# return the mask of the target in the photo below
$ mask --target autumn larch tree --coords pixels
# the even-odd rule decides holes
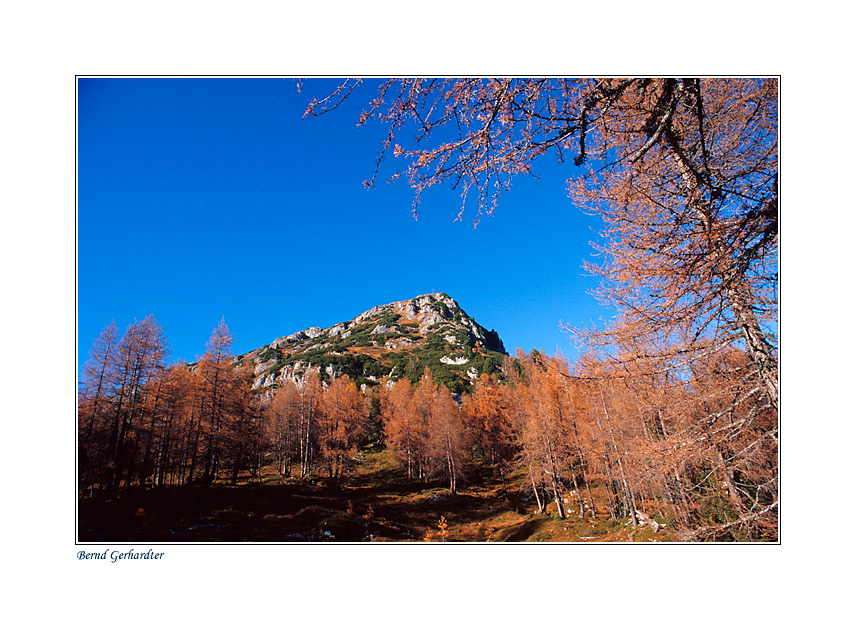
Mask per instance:
[[[437,386],[430,368],[426,365],[413,393],[412,405],[413,413],[413,424],[417,431],[414,438],[417,442],[416,451],[416,458],[417,474],[420,479],[427,479],[436,469],[436,462],[433,458],[431,447],[432,432],[431,425],[432,411],[437,391]]]
[[[315,457],[318,447],[318,414],[323,386],[320,377],[320,368],[311,368],[307,367],[303,374],[299,387],[300,400],[299,441],[299,446],[301,469],[301,477],[312,476]]]
[[[206,352],[196,365],[200,380],[201,420],[204,431],[204,444],[203,481],[209,483],[217,479],[220,469],[220,460],[222,453],[222,443],[228,426],[237,412],[237,406],[234,401],[235,373],[231,363],[232,359],[231,347],[233,339],[224,319],[221,319],[208,341]]]
[[[777,319],[775,294],[778,229],[778,81],[769,79],[626,78],[618,79],[387,79],[360,118],[360,124],[378,118],[390,127],[377,164],[389,153],[410,160],[405,170],[392,176],[405,176],[415,190],[414,211],[424,190],[443,182],[462,189],[462,211],[475,193],[476,217],[493,212],[500,193],[509,188],[513,176],[532,173],[534,161],[550,152],[562,162],[571,155],[584,174],[571,179],[571,198],[605,218],[608,260],[599,272],[610,278],[608,286],[624,283],[618,290],[605,289],[611,302],[653,318],[647,329],[670,331],[677,324],[693,328],[682,336],[692,341],[694,330],[721,329],[742,340],[773,407],[778,407],[777,363],[770,321]],[[348,80],[325,100],[310,102],[305,115],[320,115],[334,108],[358,87],[360,80]],[[397,135],[409,126],[417,128],[413,147],[394,142]]]
[[[405,377],[395,382],[394,386],[386,392],[381,392],[381,409],[384,434],[386,438],[386,444],[405,467],[409,479],[417,475],[419,465],[424,459],[422,454],[427,432],[424,421],[416,409],[414,398],[414,391],[409,380]]]
[[[566,518],[565,493],[568,479],[572,472],[574,451],[571,447],[572,438],[569,422],[562,405],[562,394],[556,376],[547,372],[539,351],[527,356],[518,350],[518,357],[523,365],[526,380],[517,384],[514,398],[521,404],[515,419],[522,448],[521,463],[527,469],[540,511],[546,510],[546,504],[541,502],[540,494],[543,489],[552,497],[560,518]]]
[[[133,323],[127,330],[118,346],[117,364],[112,378],[116,396],[116,403],[108,441],[111,469],[109,484],[111,494],[115,495],[123,481],[127,484],[131,483],[140,447],[141,430],[143,426],[143,419],[156,396],[148,387],[153,384],[156,375],[163,372],[166,353],[166,342],[160,327],[152,315],[141,321]]]
[[[86,487],[91,494],[94,486],[105,464],[103,450],[106,440],[106,422],[110,405],[110,395],[108,389],[109,373],[115,364],[116,351],[120,336],[115,321],[112,321],[95,340],[90,351],[90,357],[84,365],[78,400],[78,462],[81,490]]]
[[[392,178],[405,177],[414,189],[414,214],[423,191],[442,182],[461,190],[461,215],[468,202],[476,204],[475,220],[495,210],[498,198],[517,174],[535,174],[534,162],[548,155],[577,165],[568,171],[570,196],[578,206],[601,217],[603,241],[596,246],[603,260],[587,267],[601,278],[600,296],[617,311],[616,321],[603,328],[579,333],[591,345],[610,357],[610,369],[629,368],[642,358],[653,362],[645,371],[660,373],[666,381],[691,381],[694,367],[712,364],[723,352],[742,350],[744,365],[731,371],[743,398],[754,400],[741,431],[757,425],[777,443],[777,426],[766,424],[767,417],[778,417],[778,80],[770,79],[636,78],[574,79],[395,79],[384,81],[358,122],[381,121],[389,127],[370,185],[388,154],[408,160],[403,170],[393,173]],[[769,491],[736,525],[777,513],[777,471],[769,470],[763,487]],[[319,115],[334,108],[357,88],[359,80],[348,80],[325,100],[310,102],[306,115]],[[703,443],[706,436],[703,424],[684,430]],[[723,402],[713,421],[730,416],[734,406]],[[397,137],[415,127],[414,142],[397,141]],[[717,399],[700,397],[708,408]],[[733,469],[726,460],[719,468]]]
[[[589,267],[602,278],[601,295],[623,312],[618,335],[607,329],[599,338],[629,338],[658,347],[660,355],[673,354],[675,361],[718,350],[740,340],[751,361],[750,378],[762,387],[772,407],[778,410],[778,376],[773,329],[777,320],[778,194],[777,84],[775,80],[665,80],[625,89],[623,96],[591,122],[599,142],[589,152],[598,164],[589,164],[586,175],[571,183],[571,197],[604,220],[603,263]],[[621,153],[622,159],[612,163],[607,151]],[[639,117],[645,118],[645,127],[637,128]]]
[[[95,483],[109,495],[115,497],[121,488],[135,481],[141,485],[145,484],[146,476],[144,455],[150,442],[151,420],[158,399],[156,387],[163,372],[167,346],[161,330],[154,317],[149,316],[130,325],[118,341],[115,325],[108,326],[95,343],[91,358],[84,369],[84,381],[80,391],[80,410],[79,415],[83,482],[92,490]]]
[[[492,376],[482,373],[471,394],[463,397],[462,407],[468,424],[472,430],[474,443],[481,447],[490,465],[498,472],[500,481],[507,493],[506,483],[507,470],[515,455],[516,449],[516,439],[511,422],[510,411],[513,407],[511,389],[506,385],[501,384]]]
[[[182,460],[184,449],[183,442],[186,436],[183,428],[191,406],[194,391],[193,376],[184,362],[179,361],[168,368],[164,376],[161,391],[159,424],[155,430],[154,463],[153,485],[164,486],[171,481],[175,484],[181,480]]]
[[[327,464],[330,480],[335,485],[339,484],[348,460],[356,455],[359,444],[367,432],[368,412],[368,401],[362,396],[354,383],[346,374],[332,380],[321,396],[318,419],[320,451]]]
[[[470,436],[464,422],[463,414],[445,385],[439,385],[434,388],[430,404],[430,414],[428,427],[429,435],[428,441],[429,453],[434,464],[434,470],[440,472],[449,482],[449,492],[454,495],[457,491],[459,482],[465,478],[464,465],[470,450]],[[430,375],[422,379],[430,379]]]
[[[269,437],[274,450],[278,470],[282,476],[290,476],[292,459],[297,450],[299,442],[300,414],[300,395],[297,387],[293,382],[289,381],[277,389],[266,411]]]
[[[252,383],[255,378],[249,365],[238,365],[231,368],[228,403],[228,421],[223,430],[224,455],[231,465],[231,483],[236,484],[241,470],[248,469],[252,477],[260,476],[262,452],[265,448],[264,421],[261,404],[252,392]]]

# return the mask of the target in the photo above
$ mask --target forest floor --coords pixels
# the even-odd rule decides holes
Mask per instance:
[[[565,520],[557,517],[555,503],[549,505],[546,514],[536,514],[534,497],[521,504],[518,481],[508,481],[508,492],[498,480],[474,475],[453,495],[446,489],[407,479],[385,450],[364,450],[361,460],[336,488],[323,477],[306,479],[288,478],[264,471],[261,479],[242,479],[235,485],[217,483],[209,487],[193,485],[128,492],[115,501],[80,499],[78,510],[78,542],[138,542],[161,543],[205,542],[403,542],[408,541],[485,542],[641,542],[673,540],[668,530],[631,526],[629,519],[617,520],[601,515],[596,519],[570,514]]]

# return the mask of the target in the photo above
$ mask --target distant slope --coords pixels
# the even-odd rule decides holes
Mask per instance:
[[[256,378],[254,386],[258,389],[271,390],[287,381],[299,382],[309,366],[319,368],[323,379],[333,376],[348,375],[359,385],[369,386],[406,377],[416,382],[426,366],[432,370],[435,379],[457,393],[468,390],[473,381],[483,373],[494,374],[499,372],[506,352],[497,332],[485,329],[465,313],[454,299],[443,293],[431,293],[411,299],[374,307],[351,320],[326,328],[312,327],[275,340],[270,344],[238,357],[237,361],[242,365],[251,364]]]

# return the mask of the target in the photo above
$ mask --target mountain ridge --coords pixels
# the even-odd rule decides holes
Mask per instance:
[[[331,376],[349,375],[364,390],[383,381],[395,381],[404,377],[416,382],[427,365],[437,379],[456,393],[464,392],[482,373],[497,374],[507,351],[495,330],[486,329],[469,316],[452,297],[444,293],[428,293],[413,298],[375,306],[351,319],[325,328],[313,326],[275,339],[269,344],[237,357],[236,361],[241,365],[252,364],[255,389],[274,390],[288,381],[300,383],[307,369],[317,367],[324,380]]]

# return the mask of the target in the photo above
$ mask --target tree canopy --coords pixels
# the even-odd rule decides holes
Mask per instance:
[[[393,173],[391,179],[405,177],[414,189],[414,215],[424,190],[443,182],[461,190],[460,218],[470,201],[476,204],[475,220],[495,211],[499,197],[517,174],[534,174],[534,162],[547,154],[564,162],[572,159],[578,169],[569,172],[569,193],[576,205],[602,217],[604,242],[597,247],[604,261],[586,266],[603,279],[598,293],[623,314],[617,328],[589,334],[596,342],[616,344],[619,335],[633,339],[637,346],[684,359],[684,354],[741,340],[773,405],[779,406],[776,350],[778,262],[778,80],[772,79],[627,78],[553,79],[439,79],[386,79],[359,119],[359,125],[376,118],[389,126],[370,185],[376,182],[382,162],[389,153],[407,160],[406,168]],[[327,98],[310,102],[305,115],[316,116],[333,110],[360,85],[361,80],[346,80]],[[413,129],[413,141],[398,140]]]
[[[550,156],[568,165],[568,191],[572,204],[600,218],[602,240],[595,245],[599,258],[585,267],[601,279],[596,294],[615,310],[615,318],[603,327],[575,331],[592,350],[577,368],[581,379],[602,383],[596,392],[606,417],[613,383],[619,380],[641,399],[644,391],[672,392],[680,383],[683,401],[671,403],[670,414],[680,418],[681,433],[672,449],[680,452],[689,445],[733,481],[754,471],[756,493],[749,507],[733,492],[740,523],[749,522],[776,512],[779,390],[778,359],[778,191],[779,185],[778,80],[753,78],[630,78],[393,79],[384,81],[360,117],[359,125],[376,119],[389,127],[368,186],[376,182],[388,154],[407,161],[390,179],[405,178],[414,190],[414,216],[424,190],[445,183],[460,191],[459,219],[474,202],[476,226],[483,215],[495,213],[500,197],[517,175],[535,175],[537,160]],[[321,115],[334,109],[358,87],[360,80],[347,80],[327,98],[310,102],[306,115]],[[631,399],[621,403],[620,415],[632,415]],[[629,478],[622,481],[632,504]],[[664,437],[673,433],[662,424]]]

